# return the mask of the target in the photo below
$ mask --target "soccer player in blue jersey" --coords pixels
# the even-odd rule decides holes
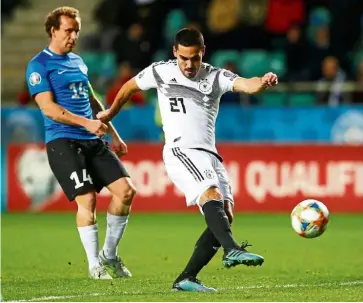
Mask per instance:
[[[76,221],[80,237],[87,256],[89,267],[89,277],[93,279],[111,279],[117,277],[131,277],[131,274],[117,254],[117,247],[126,227],[132,201],[135,194],[135,189],[127,172],[116,155],[121,156],[127,153],[127,147],[111,123],[104,124],[99,120],[93,118],[98,112],[103,110],[103,106],[97,99],[88,80],[87,67],[81,57],[72,52],[78,39],[81,26],[79,11],[71,7],[61,7],[52,11],[46,18],[45,29],[50,39],[49,46],[32,58],[28,64],[26,74],[27,83],[31,94],[40,108],[44,117],[46,144],[49,164],[53,172],[67,197],[71,201],[75,200],[78,207]],[[107,211],[107,227],[105,243],[103,247],[99,252],[98,235],[98,228],[96,218],[96,195],[105,186],[113,195]],[[110,148],[103,137],[107,130],[110,134],[115,148],[115,154]]]

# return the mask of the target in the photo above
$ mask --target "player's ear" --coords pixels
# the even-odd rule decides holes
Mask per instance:
[[[205,54],[206,46],[203,46],[202,50],[201,48],[202,54],[203,57]]]
[[[177,49],[175,45],[173,47],[173,53],[176,58],[177,58]]]

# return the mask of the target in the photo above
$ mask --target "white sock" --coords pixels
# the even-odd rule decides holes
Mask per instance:
[[[82,227],[78,227],[78,229],[82,243],[86,253],[89,265],[89,269],[92,269],[94,267],[99,265],[99,261],[98,254],[99,250],[98,237],[98,226],[99,225],[95,224],[93,225]]]
[[[109,259],[116,259],[117,247],[122,236],[124,232],[128,222],[128,215],[126,216],[117,216],[107,213],[107,226],[105,242],[103,247],[103,251],[106,258]]]

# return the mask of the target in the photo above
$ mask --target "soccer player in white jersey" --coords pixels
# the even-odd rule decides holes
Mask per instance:
[[[242,78],[224,69],[213,67],[201,61],[205,52],[204,40],[202,34],[194,29],[185,28],[176,33],[173,49],[176,60],[154,63],[149,66],[121,87],[110,109],[101,112],[96,116],[104,122],[110,121],[130,98],[132,94],[140,90],[157,89],[159,104],[165,136],[165,145],[163,151],[163,158],[167,174],[173,182],[185,195],[187,206],[198,205],[205,218],[207,227],[198,240],[192,255],[186,267],[173,284],[173,290],[196,291],[215,291],[215,289],[204,285],[196,278],[201,269],[213,258],[219,247],[223,246],[224,252],[222,263],[226,268],[242,264],[249,266],[261,265],[264,261],[263,257],[246,251],[247,243],[238,244],[232,236],[231,227],[233,216],[232,210],[234,202],[226,171],[222,163],[223,159],[219,156],[215,146],[215,123],[218,112],[220,97],[225,93],[229,91],[251,94],[255,94],[277,84],[278,80],[276,74],[268,73],[262,77]]]

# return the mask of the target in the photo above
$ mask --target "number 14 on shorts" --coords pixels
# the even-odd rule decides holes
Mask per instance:
[[[92,178],[91,178],[89,174],[88,174],[86,169],[83,169],[82,172],[83,182],[80,182],[80,179],[76,171],[73,171],[70,176],[70,179],[75,181],[75,189],[77,189],[84,186],[84,182],[90,182],[88,183],[93,184]]]

